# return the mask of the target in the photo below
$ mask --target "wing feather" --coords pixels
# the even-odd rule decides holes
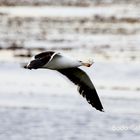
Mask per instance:
[[[64,75],[70,80],[78,86],[78,90],[80,94],[84,97],[85,97],[89,104],[90,104],[98,110],[103,111],[103,107],[99,98],[96,90],[92,82],[87,74],[82,70],[78,68],[70,68],[66,69],[62,69],[58,70],[60,73]]]

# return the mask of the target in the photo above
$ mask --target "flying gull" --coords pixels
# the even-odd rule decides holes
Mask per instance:
[[[104,111],[103,107],[99,98],[96,90],[92,82],[89,77],[82,69],[81,69],[77,67],[84,66],[89,67],[91,66],[93,62],[85,62],[73,59],[65,56],[60,53],[52,51],[48,51],[37,54],[31,60],[24,68],[29,69],[37,69],[42,68],[47,69],[56,70],[67,77],[68,79],[78,86],[78,90],[81,95],[86,98],[86,99],[91,106],[96,108],[96,109],[100,111]]]

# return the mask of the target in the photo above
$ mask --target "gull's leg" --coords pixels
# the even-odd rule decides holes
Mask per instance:
[[[93,60],[88,60],[88,62],[83,62],[82,60],[82,65],[88,67],[89,67],[94,63]]]

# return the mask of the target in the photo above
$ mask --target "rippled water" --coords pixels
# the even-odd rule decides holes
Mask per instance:
[[[139,46],[140,42],[139,38],[140,34],[140,14],[139,5],[135,4],[136,3],[131,4],[125,3],[127,4],[120,4],[104,5],[89,7],[52,7],[47,6],[39,7],[30,7],[26,6],[16,7],[0,7],[0,41],[0,47],[1,49],[18,47],[26,50],[35,49],[43,49],[70,50],[82,50],[88,53],[87,49],[99,58],[102,57],[107,59],[112,58],[117,59],[115,58],[126,60],[133,59],[131,61],[140,60],[140,48]],[[18,51],[13,54],[16,56],[21,54],[25,52]],[[34,55],[34,52],[28,52]]]
[[[118,140],[116,139],[128,140],[126,139],[138,140],[140,136],[140,117],[139,119],[140,112],[139,108],[140,104],[140,98],[139,91],[130,89],[121,90],[121,89],[116,90],[106,89],[100,89],[100,84],[99,79],[106,76],[106,78],[109,72],[112,77],[112,81],[114,77],[115,78],[114,74],[120,71],[115,68],[114,73],[108,71],[110,69],[109,65],[104,65],[106,71],[104,74],[100,71],[101,69],[99,63],[95,68],[94,75],[92,75],[94,67],[88,70],[86,70],[91,77],[97,87],[98,93],[102,101],[105,111],[104,113],[98,111],[94,109],[88,104],[86,100],[77,93],[76,87],[68,82],[62,77],[54,71],[45,70],[35,71],[29,71],[19,68],[16,63],[7,63],[5,64],[0,64],[1,68],[0,73],[1,78],[0,85],[0,139],[5,140],[64,140],[90,140],[111,139]],[[121,67],[122,76],[119,77],[124,76],[122,79],[125,79],[125,75],[137,69],[133,68],[127,71],[127,65]],[[111,86],[107,81],[103,82]],[[131,82],[130,76],[127,81]],[[115,77],[119,78],[118,76]]]
[[[140,135],[140,120],[139,116],[140,112],[132,113],[127,108],[127,104],[131,103],[131,100],[124,100],[119,101],[119,103],[126,102],[125,106],[128,111],[127,113],[113,112],[114,107],[111,107],[111,110],[109,112],[103,113],[97,112],[89,107],[84,107],[84,104],[79,104],[71,109],[64,106],[60,108],[48,108],[46,109],[42,108],[38,109],[28,108],[0,108],[0,138],[4,140],[10,139],[11,140],[47,140],[45,139],[52,140],[88,140],[113,139],[121,139],[125,140],[129,139],[138,140]],[[111,99],[104,99],[105,103],[110,103],[109,107],[110,106],[114,105],[115,101]],[[132,104],[133,108],[135,106],[133,102]],[[73,98],[69,98],[69,100],[73,100]],[[78,99],[74,99],[76,101],[77,103]]]

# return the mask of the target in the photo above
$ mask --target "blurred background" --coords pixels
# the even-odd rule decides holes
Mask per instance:
[[[140,136],[140,93],[140,17],[140,0],[55,0],[0,0],[0,127],[0,139],[7,140],[83,140],[120,139],[125,140],[127,139],[138,140]],[[57,72],[49,70],[24,70],[21,66],[29,61],[33,55],[48,50],[58,51],[77,59],[84,60],[93,59],[95,62],[91,68],[83,68],[91,78],[96,88],[104,107],[105,113],[101,113],[90,106],[85,99],[78,94],[77,87],[68,81]]]

